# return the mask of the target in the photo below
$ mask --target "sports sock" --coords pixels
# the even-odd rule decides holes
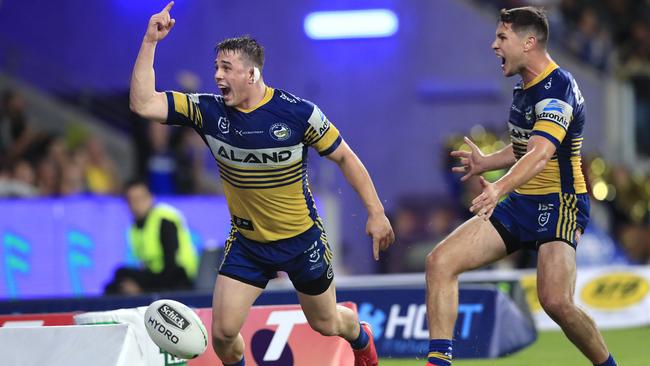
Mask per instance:
[[[610,354],[608,359],[603,363],[595,366],[617,366],[617,365],[613,358],[611,354]]]
[[[224,362],[224,366],[245,366],[245,359],[243,356],[242,359],[238,362],[234,364],[225,364]]]
[[[364,330],[363,326],[360,325],[360,333],[356,340],[352,341],[348,341],[353,349],[357,350],[362,349],[366,347],[369,341],[369,337],[365,330]]]
[[[452,340],[448,339],[431,339],[429,345],[428,362],[434,365],[439,366],[450,366],[452,359]]]

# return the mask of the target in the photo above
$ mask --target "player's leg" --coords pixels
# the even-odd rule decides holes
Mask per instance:
[[[297,292],[301,306],[311,328],[325,336],[340,336],[350,342],[355,354],[355,366],[370,366],[378,364],[377,357],[370,329],[367,325],[361,325],[355,312],[348,308],[337,305],[335,287],[333,281],[332,252],[320,222],[317,222],[315,226],[306,233],[300,237],[300,245],[295,245],[299,250],[294,258],[286,262],[284,266]]]
[[[334,282],[332,282],[324,293],[316,295],[311,295],[303,293],[299,291],[298,296],[304,313],[311,327],[320,333],[325,336],[340,336],[348,341],[353,349],[355,360],[355,366],[373,366],[378,365],[378,359],[371,330],[369,325],[360,323],[355,312],[348,308],[336,304],[336,295]]]
[[[300,303],[304,313],[311,328],[325,336],[340,336],[349,341],[356,339],[359,333],[359,326],[358,319],[355,313],[349,308],[337,305],[336,300],[335,286],[332,281],[325,292],[315,295],[306,294],[299,291],[297,292]]]
[[[239,365],[244,356],[244,342],[240,332],[246,318],[253,303],[262,292],[262,288],[251,285],[220,274],[217,278],[213,295],[212,314],[212,341],[215,352],[224,365]]]
[[[426,260],[426,280],[427,288],[426,297],[429,332],[431,341],[430,345],[429,362],[434,365],[449,365],[451,361],[451,341],[457,316],[458,306],[458,276],[463,272],[474,269],[495,261],[508,255],[504,241],[491,222],[475,216],[460,226],[447,237],[428,254]]]
[[[595,365],[613,365],[613,363],[607,364],[609,353],[602,337],[592,319],[572,301],[575,289],[576,271],[576,253],[574,248],[562,241],[554,241],[540,245],[538,259],[537,282],[540,303],[546,312],[562,329],[571,342]]]

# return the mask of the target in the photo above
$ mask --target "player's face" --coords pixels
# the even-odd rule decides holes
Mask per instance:
[[[225,102],[227,106],[239,106],[244,100],[248,99],[249,87],[249,72],[239,52],[227,51],[223,51],[218,53],[215,63],[215,80],[220,90]]]
[[[512,29],[512,24],[500,22],[496,30],[496,37],[491,46],[501,61],[501,67],[505,76],[509,77],[517,74],[525,68],[524,62],[525,58],[524,47],[525,40],[518,36]]]
[[[132,213],[136,219],[140,219],[146,216],[147,213],[150,209],[153,203],[153,199],[150,193],[146,187],[142,184],[138,184],[131,187],[127,190],[126,195],[127,202]]]

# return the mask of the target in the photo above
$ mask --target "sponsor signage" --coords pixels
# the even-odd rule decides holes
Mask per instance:
[[[623,266],[619,267],[603,267],[579,269],[577,273],[576,287],[574,302],[584,309],[594,319],[598,326],[605,329],[647,325],[650,324],[650,279],[650,266]],[[521,277],[520,281],[537,326],[540,329],[560,329],[544,312],[537,297],[536,278],[534,274]]]
[[[311,329],[299,305],[275,305],[271,306],[253,306],[241,331],[246,345],[245,356],[247,364],[262,366],[297,366],[301,365],[320,366],[331,366],[350,365],[354,363],[353,354],[348,342],[339,337],[325,337]],[[209,348],[203,355],[188,361],[188,366],[211,366],[220,364],[214,352]],[[211,309],[197,309],[197,312],[211,335]],[[343,303],[342,305],[355,309],[355,305],[351,303]]]

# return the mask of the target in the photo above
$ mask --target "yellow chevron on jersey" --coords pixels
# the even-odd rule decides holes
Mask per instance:
[[[221,96],[206,94],[184,94],[176,92],[167,92],[168,108],[168,123],[193,127],[201,136],[211,151],[218,166],[234,229],[248,239],[264,243],[294,237],[304,232],[316,223],[319,219],[307,179],[307,147],[311,146],[322,156],[328,155],[338,147],[342,140],[339,132],[316,105],[282,90],[267,88],[264,98],[253,109],[241,110],[226,106]]]
[[[585,118],[585,108],[584,101],[577,84],[571,74],[551,62],[530,84],[524,85],[522,81],[515,86],[513,94],[513,103],[511,107],[508,126],[515,156],[518,160],[527,152],[530,136],[537,135],[547,139],[555,145],[556,152],[541,172],[515,191],[520,194],[539,195],[554,193],[580,194],[586,192],[586,184],[581,168],[581,151]]]

